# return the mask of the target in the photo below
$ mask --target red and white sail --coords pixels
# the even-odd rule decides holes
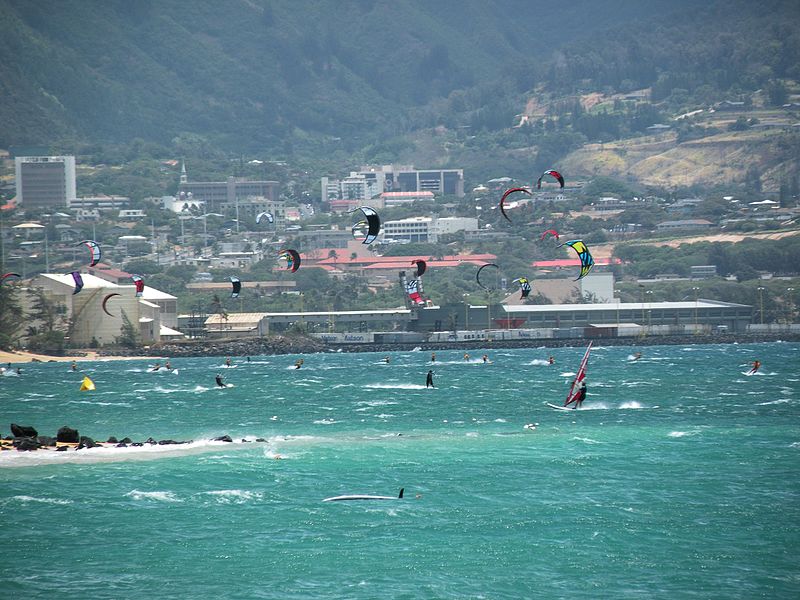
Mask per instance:
[[[586,350],[574,380],[573,381],[564,404],[565,408],[577,400],[580,394],[580,384],[585,379],[587,366],[591,348],[592,346],[592,342],[590,342]]]

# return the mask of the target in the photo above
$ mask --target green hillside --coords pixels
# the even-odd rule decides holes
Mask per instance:
[[[347,147],[359,147],[368,141],[434,124],[443,110],[467,111],[483,106],[492,113],[516,111],[517,94],[530,86],[530,74],[557,47],[609,26],[676,10],[690,2],[613,0],[601,4],[587,0],[555,5],[543,1],[501,0],[492,3],[439,0],[435,2],[362,0],[345,2],[301,0],[172,0],[164,2],[145,0],[1,0],[0,9],[0,83],[4,91],[0,103],[0,146],[69,140],[128,142],[135,137],[165,143],[182,134],[199,134],[221,148],[292,150],[288,143],[304,143],[309,137],[338,136]],[[494,81],[519,73],[518,88],[494,88]],[[458,91],[454,106],[436,106]]]

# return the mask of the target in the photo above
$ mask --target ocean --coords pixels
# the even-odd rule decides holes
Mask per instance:
[[[0,453],[0,522],[4,545],[0,565],[0,593],[9,598],[135,598],[398,598],[798,598],[800,594],[800,344],[773,343],[745,345],[595,347],[589,360],[587,399],[581,411],[555,411],[543,403],[562,403],[583,354],[583,348],[485,349],[464,360],[463,351],[416,352],[372,353],[305,354],[302,369],[293,368],[298,356],[237,357],[229,370],[221,357],[172,360],[179,373],[149,372],[147,361],[79,362],[80,372],[71,372],[67,363],[25,364],[21,375],[0,376],[0,431],[8,436],[10,423],[34,426],[41,435],[53,435],[65,424],[99,441],[109,438],[194,440],[190,445]],[[395,495],[404,487],[404,499],[323,503],[324,498],[345,494]],[[95,392],[78,392],[84,373],[96,382]],[[219,372],[232,387],[217,390],[213,377]],[[757,375],[744,375],[756,358],[764,364]],[[435,388],[425,389],[425,374],[433,368]],[[234,443],[208,441],[228,433]]]

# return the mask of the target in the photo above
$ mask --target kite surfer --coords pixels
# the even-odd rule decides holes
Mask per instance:
[[[632,362],[638,361],[642,356],[642,354],[641,352],[637,352],[634,356],[632,360]]]
[[[232,366],[231,361],[231,360],[228,356],[225,361],[225,366],[229,368],[230,367]]]
[[[384,359],[384,363],[389,364],[390,360],[390,357],[388,356],[387,355]]]
[[[426,377],[426,388],[431,387],[435,387],[433,381],[433,374],[434,374],[432,370],[429,370]]]
[[[222,388],[226,387],[225,383],[223,381],[223,377],[218,373],[215,378],[216,384],[217,386]]]
[[[485,354],[482,356],[482,360],[485,365],[488,361],[488,356],[489,355]]]
[[[159,370],[160,368],[160,363],[155,363],[151,369],[150,368],[151,372],[155,372]]]
[[[165,369],[172,371],[172,368],[171,364],[168,358],[164,365]]]
[[[463,359],[464,357],[464,361],[469,361],[470,359],[470,355],[467,353],[465,353]]]
[[[756,373],[760,369],[761,363],[759,360],[755,360],[752,364],[752,368],[751,369],[748,373],[748,375],[752,375]]]
[[[435,362],[436,358],[436,356],[435,352],[431,354],[431,362]]]
[[[295,369],[300,369],[304,362],[304,360],[302,359],[298,359],[295,363]]]
[[[548,363],[549,365],[553,365],[555,362],[554,358],[551,354],[548,359]]]
[[[71,364],[71,370],[73,371],[77,371],[77,365],[76,361],[73,360]]]

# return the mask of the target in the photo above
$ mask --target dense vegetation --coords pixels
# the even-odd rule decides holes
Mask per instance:
[[[0,146],[37,143],[65,147],[82,142],[126,143],[141,137],[140,151],[152,153],[155,142],[180,155],[207,156],[219,148],[285,157],[359,155],[365,159],[392,161],[402,154],[414,131],[442,125],[455,132],[468,125],[481,149],[536,146],[538,151],[524,162],[539,161],[538,168],[587,140],[608,139],[639,132],[660,118],[660,110],[729,98],[764,87],[773,103],[786,100],[785,79],[800,79],[800,41],[797,3],[786,0],[764,2],[716,1],[700,7],[689,1],[586,0],[559,4],[510,0],[489,3],[448,0],[433,2],[364,0],[347,2],[256,0],[251,2],[86,0],[1,0],[0,9],[0,77],[5,89],[0,108]],[[618,105],[586,113],[568,96],[591,91],[620,92],[651,86],[654,101],[666,101],[662,108]],[[550,104],[548,118],[512,132],[507,131],[531,94]]]

